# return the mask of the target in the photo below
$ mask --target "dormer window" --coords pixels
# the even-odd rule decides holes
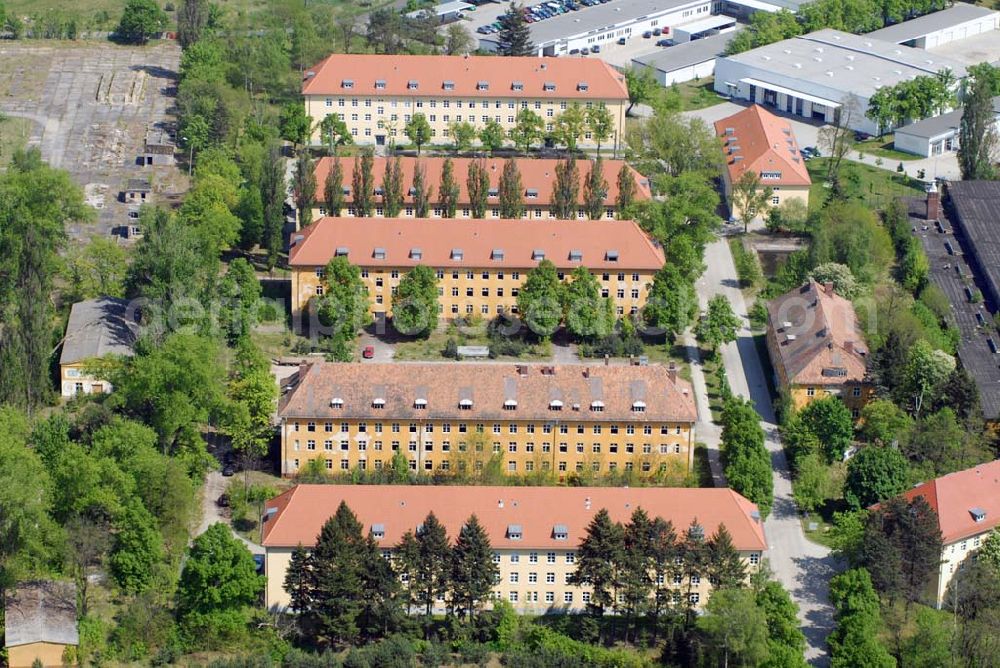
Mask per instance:
[[[578,250],[571,250],[569,254],[569,260],[573,262],[582,262],[582,251]]]
[[[428,403],[425,398],[417,398],[414,402],[414,408],[418,410],[426,409]]]
[[[982,522],[986,519],[987,513],[983,508],[979,507],[974,507],[969,510],[970,514],[975,522],[978,523]]]
[[[409,80],[407,84],[407,89],[410,90],[414,90],[418,89],[419,85],[418,81],[414,80]]]
[[[351,79],[346,79],[342,80],[342,87],[346,89],[352,89],[354,85],[354,81]]]
[[[616,250],[608,250],[605,256],[605,260],[611,262],[617,262],[619,259],[619,252]]]
[[[782,175],[782,171],[761,171],[760,175],[762,179],[781,179]]]
[[[564,404],[561,400],[555,399],[550,401],[549,405],[549,409],[555,411],[561,411]]]
[[[643,401],[634,401],[632,405],[632,411],[638,413],[645,412],[646,408],[646,403]]]
[[[372,400],[371,405],[373,409],[383,409],[385,406],[385,399],[381,397],[377,397]]]
[[[557,524],[553,526],[552,537],[556,540],[564,541],[568,539],[568,529],[567,525],[561,524]]]
[[[385,525],[380,523],[378,524],[373,524],[371,528],[371,534],[374,539],[379,540],[383,539],[385,536]]]
[[[540,249],[534,249],[532,252],[532,261],[540,261],[545,259],[545,254],[544,250]]]
[[[525,192],[525,197],[534,199],[538,197],[538,190],[534,188],[528,188]]]
[[[375,82],[375,88],[378,89],[385,89],[386,87],[386,80],[382,79],[377,79]]]
[[[556,84],[553,82],[545,82],[543,85],[543,90],[547,92],[552,92],[556,90]]]
[[[603,412],[605,407],[604,401],[596,400],[591,402],[590,407],[591,412]]]
[[[422,260],[422,248],[411,248],[409,255],[410,259],[415,260]]]
[[[517,400],[513,399],[508,399],[504,401],[503,406],[504,410],[516,410],[518,404]]]
[[[470,410],[473,406],[473,401],[470,399],[461,399],[459,402],[459,408],[463,410]]]
[[[511,86],[512,90],[517,91],[523,91],[524,87],[524,83],[521,81],[514,81]]]
[[[386,252],[385,248],[378,247],[374,249],[373,255],[374,259],[379,260],[386,260]]]
[[[491,198],[497,198],[499,195],[499,190],[495,188],[492,188],[488,190],[488,197]]]
[[[343,186],[342,191],[343,195],[348,196],[350,195],[351,191],[350,187],[348,186]]]
[[[454,90],[455,86],[455,85],[454,81],[449,80],[445,80],[442,86],[444,90],[450,90],[448,91]]]
[[[331,399],[330,404],[331,408],[338,409],[343,409],[344,400],[340,397],[335,397]]]
[[[380,186],[374,188],[374,194],[378,196],[380,196],[384,195],[384,189]]]
[[[481,80],[477,82],[477,90],[482,91],[490,90],[489,89],[489,82],[484,80]]]
[[[491,259],[495,261],[504,261],[504,253],[503,249],[496,248],[492,250],[491,255]]]
[[[589,90],[589,86],[587,82],[579,82],[577,85],[577,90],[583,92],[584,92]]]
[[[516,524],[508,524],[506,535],[509,540],[513,540],[518,541],[522,539],[523,533],[523,529],[522,525]]]
[[[340,257],[345,257],[349,255],[349,247],[337,247],[335,252],[335,256]]]
[[[462,249],[458,248],[455,248],[451,250],[450,258],[453,260],[460,261],[464,259],[464,254]]]

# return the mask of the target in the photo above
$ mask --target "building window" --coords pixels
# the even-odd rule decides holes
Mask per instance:
[[[573,601],[573,592],[565,592],[564,595],[564,602],[570,605]]]

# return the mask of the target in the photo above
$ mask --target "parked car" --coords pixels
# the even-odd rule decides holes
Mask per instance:
[[[373,345],[368,345],[363,348],[362,355],[363,359],[373,359],[375,354],[375,349]]]
[[[585,47],[580,50],[581,55],[585,56],[589,54],[590,53],[590,49],[586,47]]]
[[[217,498],[216,503],[219,507],[225,508],[230,506],[230,500],[228,494],[224,493]]]
[[[264,554],[253,554],[253,560],[255,565],[256,573],[259,575],[263,574],[264,570]]]
[[[618,39],[617,43],[620,45],[625,45],[626,43],[626,38],[624,37],[622,37]]]
[[[231,477],[235,475],[235,467],[231,464],[226,464],[223,468],[221,473],[223,477]]]
[[[577,55],[580,53],[580,49],[576,48],[571,50],[570,49],[569,55]]]
[[[644,38],[648,39],[652,37],[652,32],[650,31],[645,31],[642,36]]]
[[[662,33],[661,29],[659,28],[657,28],[653,30],[653,35],[656,36],[660,36]]]
[[[591,47],[591,52],[594,53],[600,53],[601,49],[600,45],[595,45]]]
[[[661,39],[656,42],[656,46],[665,47],[670,46],[671,44],[671,40],[667,39]]]

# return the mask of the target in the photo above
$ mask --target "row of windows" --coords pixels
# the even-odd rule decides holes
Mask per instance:
[[[681,453],[681,445],[660,443],[656,452],[661,455]],[[350,440],[344,439],[339,441],[339,449],[342,453],[351,451]],[[617,454],[621,452],[617,442],[606,445],[606,453]],[[521,446],[516,442],[509,442],[507,448],[508,454],[516,454]],[[654,454],[654,444],[646,443],[641,446],[642,454]],[[383,451],[384,441],[374,439],[371,450],[378,452]],[[592,443],[590,454],[601,454],[604,447],[601,443]],[[306,439],[306,451],[313,451],[317,450],[317,441],[313,439]],[[367,441],[357,441],[355,448],[356,452],[367,452]],[[575,445],[575,454],[586,454],[585,443],[578,441]],[[636,454],[635,443],[626,443],[623,452],[627,454]],[[434,443],[431,441],[423,441],[423,452],[434,452]],[[334,451],[334,440],[325,440],[322,447],[326,451]],[[441,452],[452,452],[451,442],[446,440],[441,443]],[[535,443],[524,443],[523,451],[530,454],[535,452]],[[558,453],[570,453],[569,445],[562,441],[558,446]],[[408,444],[408,452],[418,452],[418,442],[412,439]],[[497,455],[502,451],[500,442],[493,442],[491,451]],[[542,442],[540,451],[544,453],[552,452],[551,444]],[[400,441],[394,440],[389,443],[392,451],[400,451]],[[458,452],[467,452],[467,444],[464,442],[458,442]],[[293,451],[300,451],[300,441],[297,439],[293,441]],[[478,442],[473,449],[477,452],[484,452],[484,447]]]
[[[521,217],[523,219],[547,217],[554,220],[557,216],[551,210],[540,208],[530,209],[526,208]],[[461,218],[471,218],[471,209],[466,207],[457,210]],[[605,219],[615,219],[615,209],[611,207],[605,207]],[[444,212],[443,207],[433,207],[433,217],[442,217]],[[404,210],[405,217],[414,217],[415,209],[408,205]],[[500,208],[491,208],[489,218],[500,218]],[[356,209],[349,205],[346,209],[346,217],[352,217],[356,215]],[[375,212],[375,217],[384,216],[384,208],[376,205]],[[586,211],[579,210],[576,217],[580,220],[585,220],[588,215]],[[324,206],[319,206],[319,215],[326,215],[327,211]]]
[[[531,603],[539,601],[539,592],[535,591],[527,591],[522,602]],[[516,591],[511,591],[507,593],[507,600],[512,603],[517,603],[521,602],[520,592]],[[572,591],[565,591],[562,600],[564,604],[570,604],[574,603],[575,593]],[[696,592],[688,594],[688,599],[690,603],[695,605],[700,602],[700,594]],[[544,594],[544,602],[549,603],[555,603],[555,592],[547,591]],[[581,599],[584,604],[589,604],[591,600],[591,592],[581,592]],[[683,598],[681,592],[672,592],[671,595],[674,603],[679,604]],[[493,596],[494,600],[501,600],[503,597],[503,593],[499,591],[494,591]],[[619,603],[624,603],[624,597],[620,593],[619,598]]]
[[[434,433],[436,424],[411,422],[407,424],[407,433]],[[567,435],[570,431],[571,425],[566,423],[555,424],[545,422],[541,427],[541,433],[550,434],[558,427],[558,433]],[[663,424],[659,426],[659,435],[667,435],[672,432],[679,436],[683,428],[679,425],[672,426]],[[514,434],[519,433],[522,425],[515,422],[507,423],[507,433]],[[368,429],[366,421],[353,424],[354,430],[359,433],[366,433]],[[621,433],[623,427],[617,424],[607,425],[608,433],[615,435]],[[319,422],[310,420],[305,423],[306,432],[316,432]],[[470,433],[469,423],[457,423],[455,426],[458,433]],[[324,432],[332,433],[336,424],[332,421],[322,422]],[[402,423],[392,422],[389,428],[392,433],[400,433],[403,428]],[[636,424],[625,424],[623,433],[631,435],[636,433]],[[350,433],[352,425],[347,422],[340,422],[340,433]],[[526,434],[536,433],[537,425],[530,423],[523,425]],[[474,433],[486,433],[486,423],[478,423],[474,425]],[[440,423],[441,433],[452,433],[452,423]],[[499,423],[492,423],[492,433],[497,434],[503,433],[503,425]],[[384,423],[374,422],[373,427],[374,433],[384,433]],[[586,424],[579,423],[573,426],[577,434],[585,434]],[[652,435],[653,425],[645,424],[641,427],[643,435]],[[592,434],[603,434],[604,425],[591,425]],[[291,422],[293,432],[299,432],[301,422]]]
[[[390,98],[387,105],[391,108],[422,108],[426,106],[430,108],[437,108],[439,104],[443,108],[457,108],[504,109],[525,109],[529,108],[529,104],[536,110],[541,110],[544,104],[548,108],[554,108],[557,104],[560,110],[566,110],[568,106],[568,101],[538,100],[530,102],[526,100],[478,100],[442,99],[416,100],[408,99],[399,100]],[[370,108],[374,105],[378,114],[385,114],[385,98],[348,98],[340,97],[335,100],[329,97],[324,99],[324,105],[329,108],[336,106],[342,108],[349,106]],[[590,108],[594,106],[594,101],[585,101],[585,107]]]
[[[369,279],[372,273],[376,274],[374,281],[376,287],[382,287],[384,283],[384,274],[389,273],[390,279],[400,279],[402,273],[398,268],[387,271],[377,272],[367,269],[362,269],[361,274],[362,278]],[[493,272],[486,270],[480,272],[465,270],[465,280],[475,280],[477,275],[483,280],[489,280],[493,278],[500,281],[504,280],[507,274],[501,270]],[[436,269],[437,280],[444,280],[450,275],[451,280],[459,280],[462,272],[455,270],[447,271],[443,269]],[[599,279],[603,282],[611,281],[612,272],[602,272]],[[325,268],[317,267],[314,271],[316,277],[322,279],[325,275]],[[625,272],[618,272],[615,276],[619,283],[626,281],[626,276],[630,276]],[[630,275],[632,283],[642,280],[640,274],[633,271]],[[512,281],[520,281],[520,271],[514,271],[509,274]],[[565,272],[557,272],[558,280],[565,280]]]
[[[450,460],[446,459],[439,462],[437,469],[443,471],[452,471]],[[511,473],[519,472],[518,461],[510,460],[507,464],[507,471]],[[429,459],[423,459],[423,467],[424,471],[435,471],[434,461]],[[535,462],[530,460],[522,463],[524,472],[535,472]],[[645,473],[652,473],[652,462],[645,461],[640,463],[640,470]],[[351,470],[352,466],[349,459],[341,459],[339,469],[345,471]],[[380,459],[375,459],[372,466],[376,470],[381,470],[389,464]],[[567,461],[559,461],[557,465],[557,471],[562,472],[570,471]],[[601,462],[594,461],[590,465],[590,469],[594,472],[602,472]],[[355,463],[360,470],[368,470],[368,462],[364,458]],[[540,461],[540,470],[545,471],[551,470],[551,465],[549,461]],[[408,463],[411,471],[418,471],[418,463],[416,459],[410,459]],[[474,461],[474,471],[479,472],[483,470],[485,464],[481,461]],[[584,462],[576,462],[574,468],[575,472],[583,472],[585,468]],[[325,459],[325,469],[334,470],[334,459]],[[618,462],[610,462],[607,467],[608,472],[618,470]],[[624,462],[624,470],[629,471],[635,470],[634,462]],[[296,457],[293,461],[293,470],[298,470],[301,465],[301,460]],[[457,470],[466,471],[466,461],[458,461]],[[661,463],[657,469],[661,473],[665,472],[667,468],[666,463]]]
[[[806,387],[806,395],[809,397],[813,397],[816,395],[817,389],[814,387]],[[852,387],[852,397],[861,397],[861,387]],[[829,393],[829,390],[826,391]]]

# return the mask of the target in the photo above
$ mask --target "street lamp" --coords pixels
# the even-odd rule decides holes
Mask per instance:
[[[189,143],[189,179],[192,175],[193,155],[193,144],[189,141],[188,137],[182,137],[182,140],[187,143]]]

